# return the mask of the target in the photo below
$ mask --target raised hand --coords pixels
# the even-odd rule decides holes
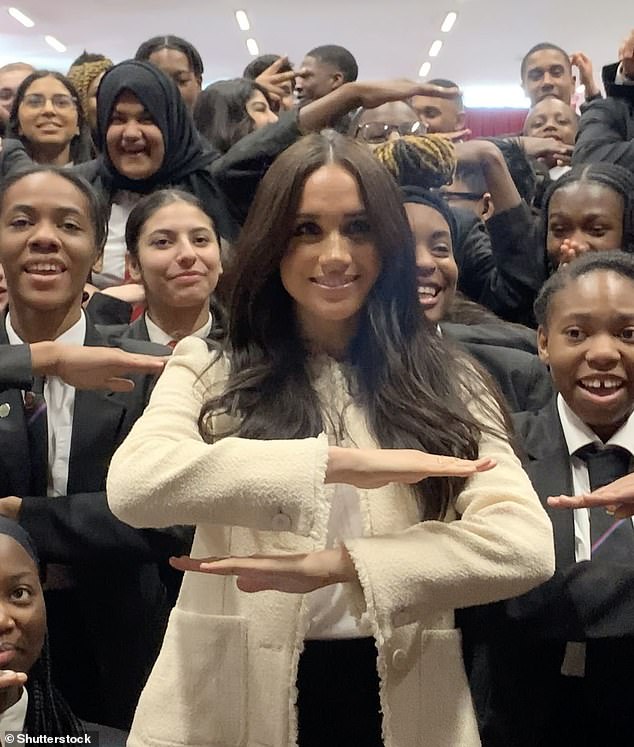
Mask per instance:
[[[617,518],[623,518],[634,515],[634,473],[630,473],[609,484],[590,493],[574,496],[554,496],[548,498],[548,504],[555,508],[569,509],[599,507],[605,507],[610,513],[614,513]]]
[[[293,104],[288,88],[284,87],[284,84],[289,83],[293,84],[297,73],[293,71],[280,72],[280,68],[287,64],[289,60],[287,56],[282,56],[276,60],[273,64],[264,70],[254,81],[265,88],[272,99],[278,103],[282,109],[288,110],[292,108]]]
[[[467,478],[479,472],[487,471],[496,466],[495,460],[489,458],[472,460],[440,455],[429,454],[421,451],[405,449],[355,449],[331,447],[329,451],[329,458],[325,483],[345,483],[361,488],[369,489],[382,487],[391,483],[415,484],[426,478],[436,476]]]
[[[65,345],[54,341],[31,344],[32,367],[35,375],[58,376],[67,383],[79,389],[103,389],[115,391],[131,391],[134,387],[134,382],[126,377],[132,374],[159,374],[163,369],[167,359],[154,356],[128,353],[117,348]]]
[[[444,88],[439,86],[402,79],[384,81],[358,81],[354,83],[358,106],[365,108],[375,108],[388,102],[406,100],[417,95],[445,98],[455,98],[459,93],[458,87]]]
[[[585,89],[585,95],[586,99],[590,98],[598,94],[599,90],[595,82],[592,62],[588,56],[582,52],[575,52],[570,57],[570,61],[572,65],[578,67],[579,73],[580,83],[584,85]]]
[[[545,161],[549,167],[567,165],[571,164],[573,149],[573,145],[567,145],[554,138],[541,138],[529,136],[522,136],[519,139],[521,145],[527,155]]]
[[[576,258],[586,253],[590,249],[586,246],[583,246],[576,241],[566,238],[563,241],[559,248],[557,257],[558,259],[558,266],[560,267],[567,264]]]
[[[623,73],[629,78],[634,80],[634,29],[632,29],[627,37],[623,41],[619,49],[618,57],[623,66]]]
[[[256,555],[245,557],[210,558],[196,559],[186,556],[170,559],[171,566],[182,571],[189,571],[221,575],[237,575],[237,585],[240,590],[247,592],[273,590],[291,593],[307,593],[331,584],[355,581],[357,577],[352,561],[344,547],[303,554],[281,555]]]

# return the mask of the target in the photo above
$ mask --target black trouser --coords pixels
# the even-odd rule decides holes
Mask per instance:
[[[298,677],[298,703],[299,747],[351,747],[355,745],[366,747],[382,747],[379,684],[376,662],[377,654],[375,640],[370,638],[339,640],[307,640],[299,662]]]

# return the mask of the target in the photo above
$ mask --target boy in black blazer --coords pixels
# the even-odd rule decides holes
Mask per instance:
[[[557,568],[553,579],[530,593],[493,608],[465,611],[463,627],[474,695],[479,713],[484,747],[503,746],[549,747],[559,745],[620,747],[633,744],[629,710],[622,707],[622,693],[630,691],[634,660],[634,533],[631,518],[617,523],[602,508],[567,512],[548,507],[547,497],[586,493],[631,471],[634,439],[634,258],[618,251],[586,254],[548,279],[536,303],[540,357],[549,367],[558,396],[541,411],[514,415],[519,440],[525,452],[524,465],[553,523]]]
[[[76,390],[56,376],[60,366],[47,368],[38,355],[48,339],[57,345],[108,346],[81,310],[83,285],[106,233],[95,198],[86,184],[68,172],[39,168],[8,180],[0,193],[0,257],[5,267],[10,298],[8,314],[0,321],[0,354],[11,348],[3,368],[0,407],[0,514],[17,519],[33,538],[44,567],[53,676],[79,717],[119,728],[129,727],[138,696],[161,643],[165,622],[175,594],[166,577],[168,556],[184,552],[191,536],[188,529],[136,530],[115,519],[107,507],[105,483],[109,460],[145,407],[154,376],[134,375],[135,388],[111,393]],[[35,350],[35,369],[49,372],[38,393],[31,391],[28,344]]]

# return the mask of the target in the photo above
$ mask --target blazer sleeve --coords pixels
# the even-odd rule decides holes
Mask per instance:
[[[204,340],[189,337],[180,342],[155,387],[148,406],[112,459],[107,481],[107,495],[113,514],[135,527],[163,527],[175,524],[207,523],[248,527],[260,530],[283,530],[316,538],[324,534],[330,509],[329,492],[324,486],[328,455],[328,442],[325,434],[315,438],[269,441],[227,437],[213,444],[204,442],[197,427],[202,404],[224,379],[226,367],[224,358],[213,363]]]
[[[224,155],[213,162],[211,166],[212,175],[223,193],[231,216],[241,226],[244,222],[260,182],[267,170],[278,155],[302,136],[297,121],[297,111],[281,114],[279,121],[254,132],[241,139]]]
[[[573,165],[597,162],[606,162],[619,165],[634,171],[634,111],[624,100],[608,98],[593,101],[582,114],[573,155]]]
[[[0,391],[11,389],[23,389],[30,390],[32,385],[32,369],[30,348],[29,345],[15,345],[5,344],[0,346]]]
[[[117,519],[109,509],[105,492],[101,491],[54,497],[23,496],[19,522],[32,537],[42,561],[46,563],[77,564],[83,562],[109,561],[116,557],[117,562],[143,563],[164,562],[172,555],[179,555],[189,551],[193,534],[190,527],[173,527],[163,530],[137,530]]]
[[[493,457],[497,462],[495,469],[472,476],[457,499],[456,508],[460,518],[452,522],[424,521],[396,534],[347,540],[345,544],[354,562],[365,597],[366,606],[383,632],[389,637],[393,628],[419,621],[428,625],[444,611],[474,605],[479,605],[511,597],[528,590],[549,579],[554,570],[554,550],[552,526],[528,478],[505,436],[499,436],[483,431],[479,448],[479,457]]]

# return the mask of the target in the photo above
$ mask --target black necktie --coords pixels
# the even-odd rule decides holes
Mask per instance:
[[[36,377],[33,382],[32,390],[25,392],[24,401],[31,466],[31,490],[33,496],[46,496],[48,488],[48,434],[46,402],[43,395],[44,385],[44,378]]]
[[[590,521],[592,552],[593,557],[602,552],[604,558],[616,562],[634,564],[634,530],[631,520],[616,520],[606,512],[603,507],[590,508]],[[626,450],[617,446],[603,446],[592,444],[579,450],[577,454],[587,465],[591,491],[604,486],[629,473],[631,454]]]

